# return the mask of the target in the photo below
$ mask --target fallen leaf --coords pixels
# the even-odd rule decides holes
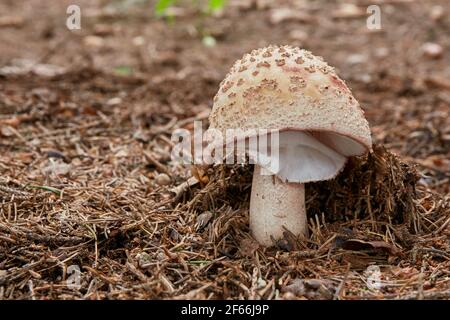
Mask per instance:
[[[313,17],[310,15],[302,11],[297,11],[290,8],[278,8],[270,11],[270,15],[269,19],[270,23],[275,24],[277,24],[288,21],[292,21],[308,23],[312,21]]]
[[[61,152],[57,150],[45,150],[45,149],[41,151],[45,151],[48,157],[51,158],[57,158],[65,160],[66,159],[65,155]]]
[[[136,257],[138,261],[138,264],[140,268],[145,268],[149,266],[153,261],[152,257],[147,253],[145,252],[141,252],[143,253],[139,253]]]
[[[10,137],[14,135],[14,129],[10,126],[0,126],[0,136],[6,137]]]
[[[397,255],[401,252],[396,247],[386,242],[382,241],[371,241],[369,242],[357,239],[346,239],[341,245],[342,249],[355,251],[368,250],[380,250],[387,253],[391,255]]]
[[[366,11],[354,4],[350,3],[344,3],[340,5],[338,9],[334,10],[332,16],[335,18],[340,19],[344,19],[357,18],[364,17],[367,15]]]
[[[84,106],[83,108],[82,106],[81,114],[86,115],[90,115],[94,116],[98,114],[98,111],[94,108],[91,106]]]
[[[21,121],[21,118],[17,116],[7,119],[0,119],[0,125],[5,125],[10,126],[16,128],[20,125]]]
[[[342,262],[345,264],[350,264],[351,269],[358,270],[364,270],[369,266],[373,264],[384,264],[388,262],[385,256],[370,255],[362,251],[361,252],[355,251],[345,251],[342,255]]]
[[[112,35],[114,32],[114,30],[112,26],[107,24],[95,24],[93,28],[93,33],[97,36],[103,36],[101,37]]]
[[[442,20],[443,16],[444,18],[445,12],[444,7],[439,5],[436,5],[432,7],[429,13],[430,18],[434,21],[436,22]]]
[[[5,76],[12,75],[22,75],[30,73],[33,73],[40,76],[51,77],[62,74],[64,73],[66,69],[55,65],[47,64],[43,64],[37,63],[33,61],[25,59],[14,59],[11,65],[5,66],[0,69],[0,74]]]
[[[424,80],[426,85],[430,88],[436,88],[440,89],[449,90],[450,92],[450,82],[447,78],[434,76],[432,77],[428,77]]]
[[[155,181],[158,185],[162,186],[166,186],[171,184],[171,180],[170,176],[164,173],[160,173],[155,177]]]
[[[401,268],[397,266],[395,266],[391,268],[391,271],[393,275],[401,279],[407,279],[411,278],[411,277],[419,274],[419,272],[416,268],[412,267],[409,267]]]
[[[443,53],[443,48],[440,44],[434,43],[426,43],[422,46],[422,50],[425,56],[431,59],[438,59],[442,57]]]
[[[244,238],[240,243],[239,250],[242,256],[248,257],[252,257],[256,251],[259,247],[259,246],[258,242],[253,239],[249,238]]]
[[[25,21],[25,20],[23,17],[19,16],[2,16],[4,17],[0,17],[0,27],[11,27],[18,28],[23,26]]]
[[[109,106],[113,106],[120,105],[122,103],[122,99],[119,97],[114,97],[110,99],[105,103]]]
[[[200,183],[203,188],[209,181],[209,178],[207,174],[207,170],[208,166],[193,165],[191,168],[191,171],[193,175]]]
[[[49,158],[47,164],[43,167],[42,171],[47,174],[50,174],[55,176],[64,175],[70,172],[71,171],[71,167],[70,165],[65,163],[62,159],[59,159]]]
[[[446,172],[450,172],[450,160],[438,155],[433,155],[423,160],[420,160],[419,163],[420,164],[438,171]]]
[[[292,251],[298,251],[299,247],[297,243],[297,238],[293,233],[286,229],[283,232],[283,238],[280,239],[276,241],[276,246],[281,249],[289,252]],[[272,237],[272,241],[274,240]]]
[[[336,290],[336,285],[332,281],[324,279],[293,279],[291,284],[281,289],[283,293],[289,292],[295,295],[300,296],[305,296],[306,298],[314,300],[321,299],[321,300],[332,299]]]
[[[292,40],[296,40],[302,42],[303,42],[308,39],[308,35],[305,31],[297,29],[290,31],[289,36]]]
[[[33,160],[33,153],[25,152],[19,152],[14,154],[14,158],[19,160],[24,163],[27,164],[31,163]]]
[[[203,229],[209,222],[213,216],[213,213],[209,211],[205,211],[204,213],[200,214],[197,218],[196,223],[198,231],[199,230]]]
[[[88,47],[95,48],[99,48],[104,46],[105,41],[102,37],[91,35],[84,37],[83,42],[84,45]]]

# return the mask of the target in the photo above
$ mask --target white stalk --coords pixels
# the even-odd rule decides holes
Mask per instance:
[[[253,177],[250,205],[250,229],[254,237],[261,245],[268,246],[273,245],[272,237],[276,240],[283,238],[284,227],[297,236],[301,234],[307,236],[308,230],[305,203],[305,193],[304,184],[300,183],[285,183],[274,175],[261,175],[261,166],[255,165]]]

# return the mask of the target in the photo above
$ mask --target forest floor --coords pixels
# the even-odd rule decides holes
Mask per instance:
[[[398,299],[450,299],[450,4],[446,1],[350,1],[358,6],[343,6],[341,1],[230,1],[223,11],[208,16],[189,6],[180,6],[171,19],[155,18],[152,1],[77,1],[81,8],[81,30],[66,29],[66,8],[74,1],[42,1],[5,0],[0,2],[0,299]],[[248,209],[251,167],[209,168],[200,174],[204,180],[175,195],[171,190],[189,180],[193,171],[170,160],[171,134],[177,128],[192,129],[194,119],[205,123],[218,86],[235,60],[251,50],[271,44],[287,44],[304,48],[324,58],[346,82],[366,113],[376,148],[371,155],[354,160],[338,178],[331,182],[308,185],[311,201],[307,204],[311,235],[309,239],[287,239],[271,248],[260,248],[248,234]],[[370,31],[366,25],[366,8],[372,2],[380,4],[382,29]],[[344,192],[351,190],[355,199],[366,199],[351,202]]]

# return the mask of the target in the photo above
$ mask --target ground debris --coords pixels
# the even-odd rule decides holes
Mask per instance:
[[[450,91],[448,61],[448,2],[440,1],[440,6],[426,1],[375,1],[387,16],[381,19],[383,37],[367,29],[369,1],[275,1],[263,0],[229,1],[220,13],[211,16],[184,8],[192,1],[176,2],[183,15],[158,19],[142,7],[142,1],[127,1],[126,7],[94,2],[82,13],[94,23],[82,23],[82,30],[70,32],[57,14],[67,11],[65,1],[40,0],[41,6],[22,5],[23,0],[0,2],[0,41],[2,45],[0,59],[0,299],[427,299],[449,299],[450,176],[448,169],[450,154]],[[174,129],[194,130],[193,121],[202,121],[205,129],[217,87],[234,61],[257,47],[290,43],[312,51],[334,65],[361,104],[371,128],[373,141],[377,144],[371,154],[351,159],[342,174],[334,180],[306,185],[310,238],[298,239],[287,232],[284,239],[270,248],[259,247],[248,230],[248,211],[252,166],[193,167],[170,160],[174,141],[170,139]],[[80,271],[80,287],[75,288],[67,282],[75,269]],[[422,45],[431,42],[439,45],[443,51],[435,46],[429,59]],[[215,38],[215,47],[205,47],[201,40]],[[166,174],[170,180],[157,181],[158,174]]]

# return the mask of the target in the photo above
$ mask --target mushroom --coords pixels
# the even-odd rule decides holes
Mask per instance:
[[[308,235],[304,183],[332,179],[343,169],[348,157],[363,154],[371,149],[372,144],[369,125],[365,118],[364,113],[346,85],[323,59],[305,50],[288,46],[271,46],[255,50],[236,62],[222,83],[214,99],[214,104],[209,118],[210,127],[220,131],[225,137],[227,129],[253,130],[258,129],[277,130],[279,134],[278,157],[272,160],[271,165],[256,160],[253,176],[249,214],[251,231],[254,237],[261,245],[268,246],[273,245],[275,240],[283,239],[285,228],[295,235]]]

